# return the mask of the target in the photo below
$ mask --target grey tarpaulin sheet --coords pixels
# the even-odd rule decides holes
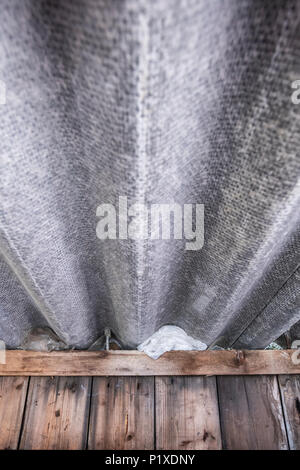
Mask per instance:
[[[0,268],[0,336],[11,348],[20,345],[25,334],[32,327],[51,327],[69,346],[88,347],[109,326],[126,347],[135,347],[164,325],[176,325],[207,345],[223,335],[227,345],[262,348],[290,328],[298,334],[300,317],[299,280],[300,242],[299,238],[300,106],[291,102],[291,83],[300,77],[300,2],[271,0],[157,0],[153,1],[69,0],[60,1],[0,0],[0,79],[6,86],[6,103],[0,105],[0,202],[1,263]],[[182,240],[99,240],[96,236],[96,208],[101,203],[114,203],[121,194],[130,200],[148,203],[203,203],[205,207],[205,243],[200,251],[186,251]]]

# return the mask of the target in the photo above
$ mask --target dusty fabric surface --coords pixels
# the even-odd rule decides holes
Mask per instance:
[[[300,106],[291,102],[291,83],[300,77],[300,16],[298,0],[188,0],[138,1],[68,0],[60,1],[2,0],[0,23],[0,80],[6,84],[6,103],[0,105],[1,138],[0,143],[0,337],[11,347],[19,346],[30,327],[50,327],[67,345],[85,348],[91,345],[108,325],[126,347],[135,347],[164,325],[176,325],[207,345],[223,335],[228,346],[264,347],[300,320],[299,283],[300,240],[299,236]],[[203,203],[205,207],[205,244],[200,251],[185,251],[183,240],[99,240],[96,236],[96,209],[100,203],[115,203],[121,194],[131,202],[160,203]]]

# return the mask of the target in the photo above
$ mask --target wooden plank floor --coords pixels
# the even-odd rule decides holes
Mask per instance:
[[[114,377],[0,377],[0,449],[151,449],[163,450],[230,449],[300,449],[300,376],[296,375],[261,376],[226,376],[208,377],[204,376]]]

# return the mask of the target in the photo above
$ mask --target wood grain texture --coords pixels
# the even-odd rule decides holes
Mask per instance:
[[[17,449],[19,437],[21,429],[22,420],[27,390],[28,382],[28,377],[1,377],[0,380],[0,449]]]
[[[69,450],[84,449],[86,445],[87,435],[91,378],[59,377],[33,377],[30,382],[23,429],[20,446],[21,449],[62,449]]]
[[[91,404],[88,449],[132,450],[134,449],[143,450],[149,450],[154,449],[154,377],[103,377],[94,379]]]
[[[206,375],[244,375],[273,374],[300,374],[300,364],[294,364],[291,359],[294,350],[222,351],[177,351],[167,352],[157,360],[153,360],[140,351],[67,351],[39,352],[19,350],[15,351],[9,350],[6,354],[6,364],[0,364],[0,375],[15,376],[54,376],[127,376]]]
[[[286,426],[290,449],[295,450],[300,450],[300,376],[295,376],[283,375],[278,377],[280,390],[281,394]]]
[[[249,377],[218,377],[218,390],[223,446],[226,449],[243,450],[249,449],[254,450],[263,450],[288,449],[288,443],[285,428],[283,413],[276,376]]]
[[[156,387],[156,445],[158,450],[166,450],[171,449],[188,450],[221,449],[221,439],[216,384],[216,379],[213,377],[158,377],[155,379]]]

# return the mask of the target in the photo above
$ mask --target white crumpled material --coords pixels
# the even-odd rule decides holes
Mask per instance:
[[[167,325],[162,327],[145,341],[139,345],[137,349],[140,351],[142,351],[152,358],[157,359],[165,352],[175,350],[207,350],[207,345],[198,340],[195,339],[187,334],[182,328],[175,326],[171,325]]]

